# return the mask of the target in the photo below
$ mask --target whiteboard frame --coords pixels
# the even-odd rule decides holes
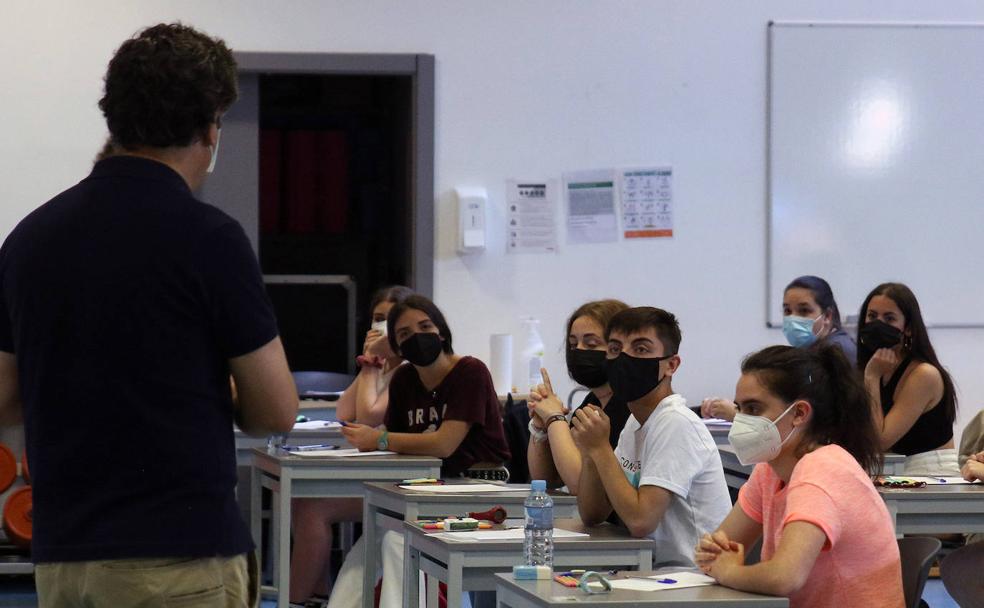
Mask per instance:
[[[769,20],[767,28],[766,90],[766,213],[766,236],[765,327],[770,328],[782,328],[782,323],[772,323],[774,305],[771,290],[773,276],[772,259],[773,240],[772,236],[773,214],[772,190],[773,186],[773,143],[772,120],[773,96],[773,49],[775,27],[820,28],[824,27],[907,28],[984,28],[984,22],[882,22],[836,21],[779,21]],[[927,328],[940,329],[984,329],[984,323],[946,323],[934,322],[925,324]]]

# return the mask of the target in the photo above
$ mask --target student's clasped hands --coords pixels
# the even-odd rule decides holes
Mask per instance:
[[[719,530],[711,534],[704,534],[696,547],[695,562],[704,573],[712,577],[720,583],[730,569],[744,565],[745,557],[745,549],[742,544],[730,540],[724,532]]]
[[[984,481],[984,451],[969,456],[963,467],[961,469],[961,473],[965,480],[970,481],[974,481],[979,480]]]
[[[353,423],[347,423],[341,429],[342,434],[349,443],[361,451],[369,451],[376,450],[381,432],[371,426]]]
[[[575,444],[581,452],[587,452],[600,447],[609,447],[610,419],[601,408],[593,405],[587,405],[578,409],[573,416],[571,433]]]

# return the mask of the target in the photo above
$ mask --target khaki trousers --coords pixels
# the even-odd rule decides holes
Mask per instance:
[[[171,607],[194,608],[257,608],[259,599],[259,582],[254,553],[231,557],[134,559],[47,563],[35,566],[35,577],[40,608],[162,608]]]

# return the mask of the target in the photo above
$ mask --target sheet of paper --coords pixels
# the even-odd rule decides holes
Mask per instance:
[[[326,449],[320,450],[287,450],[292,456],[315,457],[334,456],[338,454],[338,450]]]
[[[715,426],[730,427],[733,422],[722,419],[714,418],[710,418],[706,419],[702,419],[706,426]]]
[[[340,428],[341,424],[336,421],[310,420],[305,422],[296,422],[294,425],[293,430],[316,430],[328,428]]]
[[[567,214],[567,241],[569,245],[588,243],[616,242],[618,238],[618,230],[615,203],[614,170],[603,170],[583,171],[564,174],[564,196]]]
[[[507,217],[507,253],[555,253],[557,249],[557,230],[555,206],[556,181],[533,181],[507,180],[506,187]]]
[[[622,211],[622,222],[625,238],[646,238],[673,237],[672,171],[672,167],[653,167],[649,168],[623,169],[620,173],[620,187]]]
[[[418,484],[414,485],[399,485],[401,489],[409,490],[419,492],[441,494],[465,494],[480,493],[503,492],[512,492],[523,491],[518,489],[492,484],[450,484],[446,485],[428,484]]]
[[[639,591],[656,591],[712,585],[716,583],[714,579],[706,575],[684,571],[664,573],[643,578],[611,579],[612,588]],[[599,583],[591,583],[592,586],[597,585],[601,587]]]
[[[464,541],[499,540],[523,540],[525,537],[525,529],[519,528],[517,529],[489,530],[458,532],[448,532],[436,533],[433,535],[451,540]],[[589,534],[554,528],[553,539],[564,538],[586,537]]]
[[[328,450],[312,452],[300,452],[298,455],[306,456],[313,455],[336,457],[357,457],[380,456],[396,455],[396,452],[390,451],[381,451],[379,450],[362,452],[355,448],[349,448],[351,449]]]

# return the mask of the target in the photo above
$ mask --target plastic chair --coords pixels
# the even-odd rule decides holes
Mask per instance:
[[[344,391],[355,379],[355,375],[323,371],[296,371],[292,373],[299,395],[303,397],[308,394],[318,395],[318,394]]]
[[[928,577],[929,570],[942,545],[940,539],[928,537],[906,537],[897,540],[901,558],[903,587],[907,608],[919,608],[923,591]]]

